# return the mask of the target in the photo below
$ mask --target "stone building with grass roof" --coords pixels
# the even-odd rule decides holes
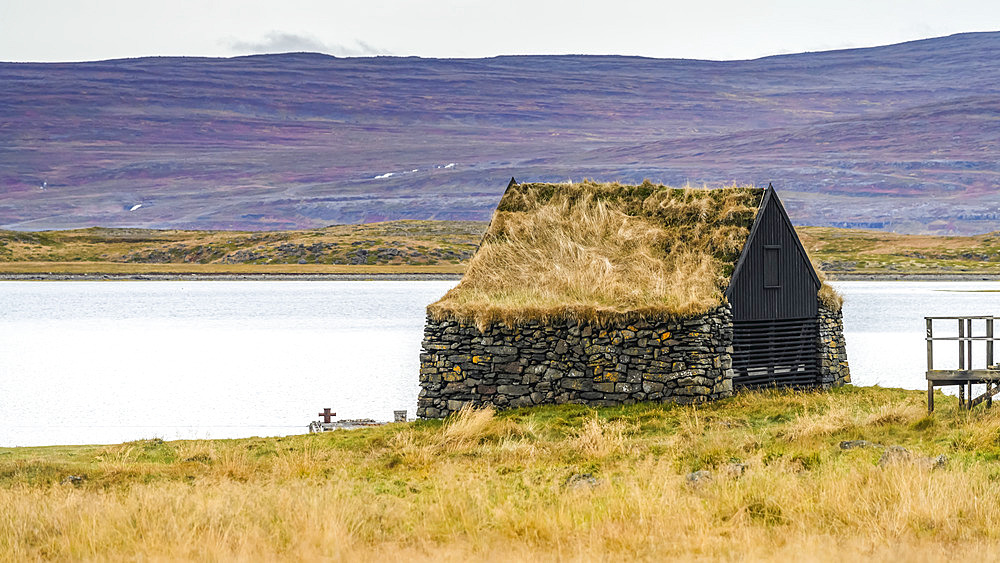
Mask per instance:
[[[637,186],[586,182],[578,184],[518,184],[512,179],[461,282],[428,308],[421,359],[418,417],[443,417],[469,404],[502,408],[544,404],[579,403],[604,407],[646,401],[692,403],[728,397],[737,389],[769,387],[824,388],[849,382],[839,295],[818,276],[773,188],[737,187],[714,189],[672,188],[647,182]]]

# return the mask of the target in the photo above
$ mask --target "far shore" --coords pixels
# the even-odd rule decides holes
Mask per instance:
[[[308,230],[252,232],[155,230],[120,228],[97,228],[38,232],[0,231],[0,280],[458,280],[480,245],[487,223],[464,221],[405,221],[343,225]],[[892,233],[822,227],[797,227],[797,232],[814,265],[833,281],[1000,281],[1000,237],[989,234],[970,236],[902,235]]]
[[[402,265],[379,264],[351,265],[305,264],[284,264],[262,265],[258,264],[142,263],[96,262],[12,262],[0,263],[0,280],[219,280],[228,281],[251,280],[413,280],[460,279],[466,267],[460,263],[421,265],[412,264]]]
[[[857,273],[835,272],[823,272],[827,279],[831,281],[938,281],[942,282],[955,281],[995,281],[1000,280],[1000,274],[992,273],[966,273],[962,272],[934,273]]]
[[[347,272],[293,272],[220,273],[196,272],[102,273],[0,273],[0,281],[409,281],[460,280],[463,274],[459,272],[435,272],[419,271],[373,272],[369,271]],[[982,273],[865,273],[825,272],[827,279],[831,281],[928,281],[949,282],[1000,281],[1000,274]]]
[[[154,273],[134,274],[112,273],[0,273],[0,281],[413,281],[458,280],[462,278],[462,273],[394,272],[365,272],[349,273],[339,272],[337,273]]]

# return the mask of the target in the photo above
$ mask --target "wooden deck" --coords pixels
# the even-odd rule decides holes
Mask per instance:
[[[967,316],[963,317],[926,317],[927,366],[926,377],[928,389],[928,412],[934,412],[934,387],[951,386],[959,386],[959,407],[969,409],[983,403],[991,407],[993,397],[1000,392],[1000,366],[994,361],[994,342],[1000,339],[996,338],[994,330],[997,317],[989,316]],[[934,369],[934,342],[952,341],[957,344],[958,369]],[[957,336],[933,336],[934,321],[956,321],[958,330]],[[983,342],[984,362],[974,357],[973,342]],[[973,397],[973,385],[985,385],[985,390],[981,395]],[[974,330],[980,323],[983,329],[980,335],[976,337]]]

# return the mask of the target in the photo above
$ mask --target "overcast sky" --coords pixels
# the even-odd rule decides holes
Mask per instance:
[[[0,0],[0,61],[74,61],[158,55],[221,56],[310,50],[342,56],[390,54],[432,57],[480,57],[507,54],[619,54],[669,58],[744,59],[775,54],[880,45],[962,32],[1000,30],[1000,2],[993,0],[682,0],[551,0],[271,0]]]

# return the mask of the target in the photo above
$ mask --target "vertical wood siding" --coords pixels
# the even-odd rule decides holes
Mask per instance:
[[[755,228],[749,239],[742,267],[734,275],[728,293],[736,321],[754,321],[813,318],[817,317],[817,286],[811,264],[804,257],[794,231],[786,220],[776,197],[770,197],[765,203]],[[777,260],[777,272],[768,267],[767,262]],[[777,279],[777,287],[766,287]]]

